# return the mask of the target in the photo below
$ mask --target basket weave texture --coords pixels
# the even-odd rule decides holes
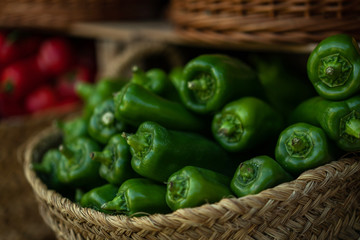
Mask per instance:
[[[360,2],[357,0],[320,0],[316,1],[312,0],[171,0],[169,12],[169,17],[175,25],[180,33],[179,35],[189,39],[215,45],[235,45],[245,43],[259,43],[268,44],[272,43],[289,44],[300,44],[317,42],[331,35],[338,33],[346,33],[351,34],[358,38],[360,27]]]
[[[239,198],[224,199],[214,204],[207,204],[194,208],[181,209],[169,214],[156,214],[147,216],[131,218],[123,215],[113,216],[104,214],[91,209],[81,207],[46,187],[31,169],[31,162],[39,160],[44,151],[61,143],[61,134],[53,129],[49,128],[40,133],[29,141],[24,152],[24,169],[26,177],[33,189],[39,205],[40,212],[45,221],[54,231],[59,239],[198,239],[202,240],[209,239],[340,239],[358,239],[360,235],[360,160],[358,156],[352,154],[339,160],[304,173],[294,181],[282,184],[257,194]]]

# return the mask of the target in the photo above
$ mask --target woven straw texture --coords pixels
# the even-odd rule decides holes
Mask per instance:
[[[358,239],[360,235],[360,160],[358,156],[352,155],[313,170],[303,173],[298,179],[264,191],[258,194],[239,198],[224,199],[215,204],[206,204],[200,207],[178,210],[170,214],[161,215],[157,214],[142,217],[130,218],[122,215],[114,216],[107,215],[87,208],[82,208],[52,190],[48,190],[30,167],[31,162],[38,161],[42,154],[50,147],[56,146],[61,140],[61,135],[53,129],[49,128],[41,132],[29,141],[24,152],[24,169],[26,177],[33,189],[39,205],[40,212],[45,221],[54,231],[59,239],[201,239],[263,239]]]
[[[339,32],[351,34],[358,38],[360,27],[360,1],[356,0],[245,0],[171,0],[169,16],[179,32],[184,38],[214,45],[231,45],[235,46],[244,43],[257,43],[268,44],[272,43],[287,44],[301,44],[314,42],[318,42],[326,37]]]

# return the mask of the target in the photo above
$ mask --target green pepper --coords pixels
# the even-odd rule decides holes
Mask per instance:
[[[157,93],[155,94],[162,95],[168,88],[171,83],[168,79],[166,73],[161,69],[157,68],[153,68],[145,72],[137,66],[132,67],[132,77],[129,81],[140,85],[141,85],[152,92]]]
[[[100,143],[107,144],[110,138],[117,133],[120,133],[127,129],[127,124],[123,121],[119,120],[115,118],[115,105],[113,99],[108,99],[101,103],[95,108],[91,117],[89,121],[88,128],[88,132],[91,137]]]
[[[128,180],[127,180],[119,187],[118,192],[115,198],[102,205],[101,209],[117,214],[125,214],[129,216],[139,216],[148,214],[161,213],[166,213],[171,212],[166,203],[166,185],[161,185],[152,181],[148,179],[142,178],[133,178]]]
[[[115,117],[137,127],[144,121],[154,121],[167,127],[173,129],[181,130],[198,131],[202,130],[205,126],[202,120],[190,112],[180,103],[168,100],[153,93],[140,85],[133,83],[129,83],[120,91],[114,96],[115,106]]]
[[[109,182],[115,185],[120,185],[126,180],[138,176],[134,171],[131,166],[131,155],[129,146],[126,141],[124,137],[120,134],[116,134],[110,139],[108,143],[105,147],[102,152],[92,152],[90,156],[93,160],[101,163],[99,171],[100,176]]]
[[[324,39],[316,47],[311,53],[308,59],[307,66],[307,71],[309,79],[320,96],[330,100],[343,100],[348,98],[359,92],[360,86],[360,51],[356,40],[351,36],[344,34],[337,34]]]
[[[180,96],[185,106],[192,111],[202,114],[212,113],[219,110],[222,107],[228,102],[240,97],[249,96],[264,97],[264,91],[262,86],[254,71],[250,67],[240,60],[225,55],[217,54],[203,54],[189,61],[184,68],[184,76],[180,88]]]
[[[174,67],[170,72],[168,77],[178,92],[180,88],[180,86],[184,76],[183,71],[183,67]]]
[[[114,185],[110,184],[107,184],[94,188],[87,192],[82,195],[80,200],[79,202],[80,206],[94,209],[95,210],[106,213],[110,213],[110,211],[106,211],[105,209],[101,208],[102,205],[109,201],[110,201],[115,198],[116,195],[118,190],[118,187]]]
[[[82,137],[88,137],[88,129],[87,131],[88,126],[87,122],[84,118],[80,117],[76,117],[76,118],[68,120],[57,120],[55,123],[57,127],[61,132],[63,137],[63,141],[66,142],[70,142],[77,138]]]
[[[231,181],[230,185],[233,192],[239,197],[241,197],[252,194],[256,194],[268,188],[270,188],[282,183],[290,181],[294,178],[288,173],[272,158],[266,155],[261,155],[250,159],[243,162],[239,165]]]
[[[142,176],[158,181],[163,182],[167,181],[170,175],[175,172],[188,165],[191,165],[217,171],[224,174],[231,175],[233,171],[234,164],[226,152],[216,143],[196,133],[169,130],[157,123],[148,121],[140,125],[135,134],[124,134],[129,145],[132,156],[131,164],[135,171]]]
[[[275,159],[285,170],[295,176],[296,176],[307,170],[323,165],[335,159],[333,149],[323,129],[306,123],[297,123],[289,126],[280,133],[275,150]]]
[[[103,182],[99,175],[99,169],[100,163],[92,160],[90,156],[90,153],[101,150],[99,146],[96,142],[89,138],[78,138],[70,143],[65,143],[59,146],[59,149],[62,155],[59,161],[58,166],[57,176],[60,182],[70,185],[74,188],[91,188],[98,185]]]
[[[220,201],[223,198],[233,196],[230,187],[230,177],[224,175],[211,170],[192,166],[186,166],[170,176],[167,182],[166,202],[173,211],[182,208],[195,207],[207,203],[212,203]]]
[[[267,103],[255,97],[244,97],[226,104],[219,113],[214,115],[212,125],[212,132],[214,137],[221,146],[228,151],[233,152],[248,150],[264,142],[279,133],[283,124],[282,116],[278,113]]]
[[[59,162],[61,158],[61,154],[59,150],[57,149],[48,149],[42,158],[41,162],[37,163],[32,163],[31,167],[39,176],[49,189],[59,190],[63,188],[65,186],[59,180],[57,176],[58,166],[58,162]]]
[[[355,151],[360,150],[360,95],[356,95],[348,99],[341,101],[335,101],[327,100],[319,96],[314,97],[307,100],[298,105],[298,106],[289,117],[290,123],[305,122],[322,128],[330,139],[336,142],[339,148],[345,151]]]
[[[79,82],[75,85],[75,90],[78,95],[84,102],[83,111],[83,115],[84,119],[88,120],[91,116],[95,107],[105,100],[112,98],[114,93],[118,91],[125,85],[125,81],[120,79],[101,79],[95,84],[91,83]]]

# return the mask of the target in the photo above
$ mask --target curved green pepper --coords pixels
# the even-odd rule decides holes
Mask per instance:
[[[213,117],[212,128],[212,132],[214,137],[221,146],[225,149],[232,152],[236,152],[249,149],[262,143],[279,133],[283,124],[282,116],[275,111],[269,104],[255,97],[243,97],[243,98],[233,101],[225,105],[220,112]]]
[[[360,51],[356,40],[351,36],[344,34],[338,34],[329,37],[321,41],[311,53],[308,59],[307,66],[308,77],[319,95],[327,99],[334,100],[343,100],[348,98],[359,92],[360,86]]]
[[[139,216],[148,214],[161,213],[166,213],[171,212],[166,203],[166,186],[154,182],[148,179],[142,178],[134,178],[125,181],[120,187],[116,196],[113,200],[103,204],[101,208],[112,213],[125,214],[129,216]]]
[[[230,179],[229,177],[211,170],[192,166],[186,166],[170,176],[167,182],[166,202],[173,211],[182,208],[195,207],[207,203],[212,203],[217,202],[224,198],[232,196],[232,193],[230,189]]]
[[[145,177],[158,181],[163,182],[167,181],[170,175],[175,172],[188,165],[191,165],[205,168],[229,175],[233,174],[233,168],[234,164],[230,159],[226,152],[220,146],[204,137],[194,133],[169,130],[157,123],[147,121],[140,125],[136,133],[125,135],[131,151],[132,157],[131,163],[134,170],[139,174]]]
[[[113,80],[109,79],[102,79],[95,83],[97,84],[81,82],[76,83],[75,88],[77,95],[82,99],[84,103],[83,110],[83,115],[84,119],[88,120],[91,116],[95,107],[105,100],[112,98],[114,93],[118,91],[125,85],[125,81],[116,79]]]
[[[263,88],[254,71],[246,64],[239,60],[226,55],[216,54],[205,54],[197,57],[188,62],[184,68],[184,77],[181,82],[180,91],[180,97],[187,108],[195,112],[203,114],[212,113],[219,110],[226,103],[236,98],[247,96],[263,97],[264,93]]]
[[[265,155],[261,155],[250,159],[243,162],[239,165],[231,181],[230,185],[232,190],[238,197],[242,197],[251,194],[256,194],[268,188],[270,188],[282,183],[290,181],[293,179],[291,175],[284,170],[275,160],[270,157]]]
[[[69,120],[57,120],[55,123],[57,127],[61,132],[63,137],[63,141],[66,142],[70,142],[77,138],[82,137],[88,137],[88,132],[87,127],[88,129],[88,124],[86,120],[84,118],[80,117],[76,117],[76,118]]]
[[[327,100],[319,96],[311,98],[298,105],[298,106],[289,117],[290,123],[301,122],[305,122],[322,128],[330,139],[336,142],[339,148],[345,151],[355,151],[360,150],[360,95],[356,95],[343,101],[335,101]]]
[[[100,207],[107,202],[112,200],[116,195],[118,191],[118,187],[114,185],[110,184],[106,184],[101,186],[94,188],[87,192],[82,195],[80,200],[79,202],[80,206],[94,209],[95,210],[106,213],[110,213],[111,212],[104,209]]]
[[[70,143],[65,143],[60,145],[59,149],[62,155],[60,160],[58,166],[57,176],[60,182],[70,185],[74,188],[91,188],[97,186],[103,182],[99,175],[99,169],[100,163],[96,162],[91,159],[90,154],[95,151],[99,151],[100,149],[99,145],[91,139],[87,138],[78,138]]]
[[[108,143],[105,147],[102,152],[92,152],[90,156],[93,160],[101,163],[99,171],[100,176],[109,182],[115,185],[120,185],[126,180],[138,176],[134,171],[131,166],[131,155],[129,146],[124,138],[120,134],[116,134],[110,139]]]
[[[137,66],[132,67],[132,77],[129,81],[140,85],[141,85],[152,92],[157,93],[155,94],[161,95],[167,90],[168,90],[170,84],[171,84],[167,77],[166,73],[161,69],[157,68],[153,68],[145,72]]]
[[[183,105],[177,102],[170,101],[155,94],[140,85],[132,83],[129,83],[120,91],[114,96],[115,106],[115,115],[117,119],[122,120],[134,126],[138,126],[145,121],[154,121],[167,127],[173,129],[181,130],[198,131],[203,129],[204,125],[202,120],[188,111]]]
[[[115,118],[115,105],[113,99],[108,99],[101,103],[95,108],[91,117],[89,121],[88,128],[88,132],[91,137],[102,144],[106,144],[109,140],[114,134],[123,132],[127,128],[127,124],[122,121]]]
[[[321,128],[305,123],[297,123],[292,125],[291,125],[282,131],[277,142],[275,150],[275,159],[285,170],[295,176],[296,176],[307,170],[323,165],[333,160],[335,160],[331,145],[325,133]]]

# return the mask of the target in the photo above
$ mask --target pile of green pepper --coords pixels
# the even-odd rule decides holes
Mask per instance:
[[[34,169],[50,189],[54,189],[83,207],[87,207],[109,214],[124,214],[130,216],[138,216],[157,213],[168,213],[181,208],[194,207],[219,201],[223,198],[244,196],[256,193],[294,179],[303,172],[337,159],[343,152],[360,150],[360,98],[358,94],[360,83],[358,71],[360,56],[355,40],[346,35],[334,35],[320,43],[309,56],[307,67],[309,81],[285,69],[279,58],[264,60],[255,55],[251,57],[251,64],[227,55],[217,54],[205,54],[192,59],[184,66],[175,68],[168,73],[157,68],[145,71],[136,66],[132,70],[132,77],[127,80],[118,80],[103,79],[92,85],[80,83],[76,89],[84,104],[83,114],[75,119],[56,123],[63,136],[62,144],[57,148],[50,149],[45,153],[40,163],[33,163]],[[293,78],[298,84],[287,84]]]

